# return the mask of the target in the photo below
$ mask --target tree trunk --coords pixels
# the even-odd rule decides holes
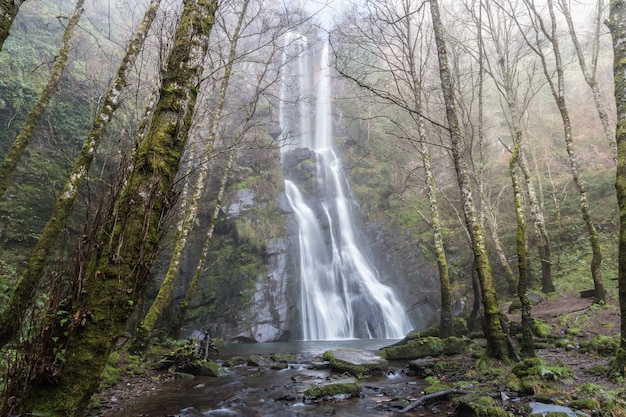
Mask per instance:
[[[487,252],[483,235],[483,231],[476,213],[476,208],[473,200],[467,166],[463,158],[465,153],[462,136],[458,120],[455,96],[448,60],[442,22],[441,22],[437,0],[430,0],[430,4],[433,26],[439,61],[439,70],[452,146],[452,150],[457,179],[460,188],[465,220],[471,239],[471,243],[481,288],[485,319],[485,334],[487,341],[487,356],[506,361],[510,360],[506,337],[502,327],[496,293],[494,288],[491,267]]]
[[[209,225],[203,244],[202,250],[193,276],[187,288],[183,301],[178,305],[175,317],[170,331],[173,337],[178,337],[191,302],[200,279],[205,271],[204,266],[209,254],[209,250],[212,240],[213,234],[222,204],[228,178],[232,168],[236,151],[234,146],[230,149],[228,161],[220,183],[216,202],[214,207]]]
[[[608,24],[612,37],[614,56],[613,68],[614,80],[614,92],[617,109],[617,122],[616,137],[618,157],[615,186],[619,209],[620,224],[619,233],[618,291],[619,295],[621,322],[621,331],[620,344],[614,360],[611,366],[611,373],[613,377],[626,377],[626,0],[612,0],[610,4],[610,11]]]
[[[202,72],[202,67],[208,47],[208,36],[213,26],[218,0],[185,0],[172,48],[168,56],[159,100],[145,138],[136,150],[133,168],[118,202],[118,216],[108,218],[101,236],[99,250],[92,257],[84,279],[83,290],[74,306],[65,353],[65,362],[57,384],[38,386],[30,403],[25,406],[27,412],[35,411],[52,416],[81,416],[86,409],[89,399],[98,386],[100,376],[108,357],[148,284],[152,262],[164,227],[164,220],[171,205],[171,192],[192,121]]]
[[[552,0],[548,0],[548,5],[551,21],[551,32],[546,34],[551,42],[554,53],[557,77],[557,88],[550,82],[554,98],[556,102],[563,121],[565,139],[572,177],[579,190],[581,211],[587,230],[592,250],[591,271],[594,284],[594,303],[602,303],[605,299],[605,290],[601,272],[602,254],[598,234],[591,216],[586,190],[586,186],[579,173],[578,158],[574,148],[572,128],[565,97],[564,76],[564,71],[561,58],[556,29],[556,19]]]
[[[531,217],[533,221],[542,270],[542,292],[549,293],[556,291],[552,277],[552,252],[550,240],[546,227],[542,209],[538,199],[530,172],[523,145],[520,149],[520,156],[518,162],[524,176],[529,202]]]
[[[562,12],[566,19],[570,36],[574,45],[579,64],[585,80],[592,92],[597,111],[615,163],[617,162],[617,149],[614,135],[604,101],[596,78],[596,74],[599,51],[599,44],[601,24],[602,20],[601,17],[604,4],[603,0],[597,0],[596,14],[593,37],[593,47],[591,59],[591,69],[587,64],[583,51],[578,38],[569,7],[569,1],[559,0],[559,4]]]
[[[518,296],[520,300],[522,308],[521,316],[522,330],[522,337],[520,342],[522,354],[528,357],[535,357],[531,312],[531,304],[527,295],[528,281],[528,271],[527,236],[521,182],[517,171],[521,147],[522,135],[521,129],[517,129],[515,133],[513,151],[509,167],[513,190],[517,223],[516,242],[516,246],[518,261]]]
[[[137,351],[147,346],[158,319],[170,304],[175,283],[179,275],[180,266],[187,243],[200,203],[208,173],[210,156],[216,139],[230,79],[235,61],[239,33],[243,24],[249,0],[245,0],[239,15],[239,19],[233,32],[229,55],[227,59],[216,105],[212,116],[206,148],[203,152],[199,172],[192,197],[187,212],[182,214],[184,218],[182,227],[178,231],[174,249],[167,272],[157,295],[144,319],[137,330],[132,349]]]
[[[67,25],[63,36],[61,48],[53,66],[52,72],[49,81],[39,97],[37,102],[26,118],[16,138],[7,153],[4,160],[0,166],[0,198],[4,194],[23,154],[30,141],[32,135],[57,88],[66,67],[70,46],[71,39],[77,26],[83,12],[83,8],[84,0],[78,0],[76,4],[74,12]]]
[[[427,187],[427,193],[430,203],[431,221],[433,232],[433,241],[437,263],[439,271],[440,289],[441,304],[440,311],[440,325],[439,329],[440,337],[444,338],[452,335],[452,309],[451,286],[449,271],[446,256],[443,239],[442,226],[436,193],[436,187],[430,157],[425,141],[421,140],[421,148]],[[418,129],[423,132],[423,120],[420,118],[421,129]]]
[[[2,50],[4,42],[9,35],[11,27],[20,7],[24,0],[0,0],[0,51]]]
[[[265,63],[264,69],[261,75],[257,79],[257,84],[253,95],[247,107],[246,113],[236,134],[233,140],[229,154],[227,164],[221,179],[215,204],[203,244],[200,256],[198,260],[194,274],[188,285],[183,301],[177,307],[175,317],[169,329],[170,336],[174,338],[178,338],[188,310],[198,284],[205,270],[204,266],[208,257],[214,231],[223,202],[227,183],[235,158],[237,147],[242,141],[251,121],[255,114],[262,92],[267,87],[263,85],[272,63],[272,56],[270,56]],[[270,81],[267,86],[272,85],[274,81]]]
[[[137,31],[129,44],[126,54],[117,72],[117,76],[110,88],[102,105],[94,120],[92,127],[82,148],[63,191],[57,201],[52,214],[43,230],[26,268],[17,283],[12,296],[6,306],[0,319],[0,346],[5,345],[19,327],[20,318],[30,303],[40,282],[46,261],[65,225],[67,220],[70,215],[80,187],[83,183],[98,147],[102,140],[113,114],[119,108],[121,93],[127,84],[127,79],[133,69],[134,63],[143,45],[144,41],[154,19],[161,0],[152,0]]]

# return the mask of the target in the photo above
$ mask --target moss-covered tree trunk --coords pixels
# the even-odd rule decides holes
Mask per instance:
[[[84,414],[89,399],[98,386],[100,376],[108,357],[147,286],[153,261],[164,227],[165,219],[171,204],[171,192],[192,121],[205,58],[208,47],[208,36],[213,26],[218,0],[185,0],[172,48],[167,57],[160,96],[148,131],[136,150],[133,167],[117,204],[117,216],[108,218],[101,235],[99,249],[92,257],[84,278],[83,289],[74,305],[69,339],[65,348],[65,361],[58,383],[39,385],[29,403],[24,405],[25,412],[34,412],[55,416],[80,416]]]
[[[143,45],[147,34],[155,17],[161,0],[152,0],[137,31],[128,46],[126,54],[118,70],[117,75],[108,92],[103,103],[95,117],[90,131],[75,162],[72,170],[63,191],[57,201],[52,214],[43,230],[26,268],[15,286],[13,294],[6,306],[0,319],[0,346],[5,345],[18,328],[21,316],[29,305],[41,278],[46,261],[65,225],[67,220],[71,213],[80,187],[83,183],[96,152],[103,138],[113,114],[119,106],[121,94],[127,83],[128,76],[133,69],[134,63]]]
[[[565,77],[558,36],[553,0],[548,0],[549,22],[545,21],[543,16],[536,8],[534,3],[529,0],[524,0],[533,15],[537,40],[533,46],[541,60],[544,74],[562,119],[564,131],[564,136],[572,178],[578,189],[581,212],[587,231],[592,251],[592,258],[590,267],[594,286],[594,303],[604,302],[606,294],[601,272],[602,254],[598,234],[591,215],[586,189],[586,185],[580,176],[578,158],[574,146],[572,126],[565,95]],[[541,47],[542,41],[538,34],[542,32],[552,49],[556,76],[556,85],[553,79],[552,72],[548,67],[547,58]]]
[[[212,115],[206,147],[203,151],[200,164],[199,173],[195,183],[194,192],[189,203],[186,213],[182,213],[184,219],[178,231],[172,257],[167,272],[156,297],[142,322],[137,330],[133,344],[133,349],[137,350],[146,346],[159,318],[171,303],[174,285],[179,275],[180,267],[187,244],[188,238],[201,201],[209,168],[209,163],[214,144],[216,140],[223,110],[226,99],[230,78],[235,62],[238,42],[244,21],[249,0],[244,0],[237,23],[232,33],[229,53],[226,62],[216,105]]]
[[[420,117],[418,130],[422,136],[420,142],[422,159],[424,166],[425,179],[428,198],[430,203],[431,225],[433,232],[433,242],[439,273],[441,306],[440,309],[440,318],[439,333],[442,338],[448,337],[452,335],[452,308],[451,285],[448,265],[444,245],[441,219],[439,213],[439,207],[436,192],[437,191],[430,157],[430,153],[427,147],[424,135],[425,128],[423,125],[423,121]]]
[[[608,24],[612,37],[614,56],[613,66],[614,82],[614,92],[617,110],[617,119],[616,138],[618,157],[615,185],[619,209],[619,215],[620,221],[619,236],[618,288],[621,319],[621,330],[620,345],[611,367],[613,376],[626,376],[626,0],[611,0]]]
[[[220,211],[222,207],[227,181],[231,171],[237,149],[233,146],[230,151],[226,167],[221,179],[216,201],[212,213],[209,225],[204,240],[200,256],[195,269],[194,274],[187,287],[184,298],[177,307],[175,317],[170,329],[170,335],[177,338],[178,337],[191,302],[198,284],[205,271],[204,266],[208,257],[214,231]]]
[[[71,40],[82,15],[84,0],[78,0],[75,7],[73,14],[69,20],[63,35],[61,48],[53,66],[52,72],[47,84],[39,97],[37,102],[26,118],[17,136],[8,151],[3,162],[0,166],[0,197],[3,196],[23,154],[30,141],[31,137],[37,126],[52,97],[56,91],[67,64]]]
[[[445,104],[449,130],[452,144],[452,150],[457,179],[461,193],[465,222],[471,238],[471,243],[481,288],[485,319],[485,334],[487,341],[487,353],[490,357],[506,361],[510,360],[507,340],[500,320],[501,314],[498,305],[497,298],[492,276],[491,266],[488,256],[482,229],[477,213],[473,198],[467,165],[464,159],[465,149],[457,115],[455,93],[450,72],[443,27],[440,16],[437,0],[430,0],[430,7],[439,62],[439,71]]]
[[[11,27],[20,7],[24,0],[0,0],[0,51],[2,50],[4,42],[9,35]]]
[[[545,223],[542,208],[539,202],[528,164],[525,149],[522,145],[520,149],[520,155],[518,163],[523,173],[529,200],[530,212],[534,227],[542,270],[542,292],[547,293],[554,292],[556,289],[554,285],[552,274],[552,252],[551,243]],[[521,130],[521,121],[518,125]]]
[[[515,133],[513,149],[509,165],[509,170],[512,183],[517,224],[516,239],[516,248],[518,263],[518,274],[519,272],[517,292],[522,308],[521,316],[522,332],[522,336],[520,344],[522,354],[528,357],[535,357],[532,325],[531,306],[527,293],[528,283],[528,265],[527,236],[525,214],[525,210],[522,192],[522,183],[518,171],[519,158],[521,149],[522,135],[521,129],[517,129]]]

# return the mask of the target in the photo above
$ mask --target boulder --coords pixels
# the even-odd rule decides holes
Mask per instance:
[[[347,378],[345,379],[333,380],[312,386],[304,391],[304,399],[307,401],[333,400],[350,398],[359,394],[361,390],[359,386],[354,378]]]
[[[470,343],[469,339],[463,338],[451,337],[442,339],[438,337],[420,337],[412,339],[405,339],[402,343],[382,348],[381,350],[384,356],[390,360],[403,360],[408,359],[410,360],[443,355],[447,356],[460,354],[464,352]]]
[[[373,351],[354,349],[340,348],[324,352],[323,357],[330,362],[331,370],[338,372],[346,372],[354,376],[359,377],[372,373],[374,371],[380,371],[386,369],[388,365],[387,360]]]

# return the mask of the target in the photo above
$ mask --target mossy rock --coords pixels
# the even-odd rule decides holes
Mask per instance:
[[[512,372],[520,378],[528,378],[537,380],[552,381],[558,381],[569,380],[573,378],[574,374],[571,368],[566,364],[559,362],[552,365],[547,365],[543,359],[539,358],[528,358],[512,367]]]
[[[355,349],[349,349],[343,348],[324,352],[323,358],[330,363],[331,370],[338,372],[346,372],[356,377],[361,377],[372,373],[372,372],[384,370],[389,366],[387,360],[371,351]]]
[[[343,399],[352,397],[358,395],[361,389],[354,378],[348,378],[347,379],[335,380],[312,386],[304,391],[304,399],[307,401],[315,401],[331,399]]]
[[[188,374],[196,376],[201,376],[218,377],[222,376],[226,374],[225,369],[215,362],[202,360],[191,363],[188,363],[183,366],[178,366],[175,371],[178,373]]]
[[[248,360],[247,358],[240,356],[235,356],[231,358],[225,361],[224,360],[224,365],[228,367],[233,367],[247,364]]]
[[[405,338],[406,341],[420,338],[433,337],[440,337],[440,329],[438,325],[434,325],[427,328],[421,332],[415,331],[410,332]],[[469,333],[467,322],[466,320],[460,317],[453,317],[452,322],[452,336],[457,337],[466,337]]]
[[[549,337],[551,335],[552,329],[551,325],[536,319],[533,319],[532,323],[532,327],[533,333],[536,337],[544,339]]]
[[[589,398],[585,399],[579,399],[570,401],[568,405],[572,408],[579,410],[597,410],[601,407],[597,399]]]
[[[443,339],[438,337],[422,337],[408,340],[403,344],[398,344],[380,349],[388,360],[401,360],[406,359],[410,360],[428,357],[444,355],[448,356],[460,354],[465,352],[470,343],[468,339],[464,338],[451,337]]]
[[[513,417],[514,415],[510,412],[508,412],[497,406],[494,399],[487,396],[467,395],[455,399],[453,403],[456,407],[457,414],[470,417]]]
[[[424,389],[424,393],[428,395],[428,394],[432,394],[438,392],[450,390],[452,387],[444,382],[434,377],[427,377],[425,381],[429,384]]]
[[[522,310],[522,305],[520,300],[518,299],[520,298],[515,298],[511,303],[509,306],[508,311],[508,313],[512,313],[519,312]]]
[[[256,355],[252,355],[247,358],[247,363],[249,366],[270,367],[275,363],[270,359],[262,356]]]
[[[580,352],[583,353],[596,352],[600,355],[605,356],[612,356],[616,353],[619,346],[619,338],[615,337],[602,335],[599,335],[593,339],[579,342],[580,348]]]
[[[295,356],[292,354],[286,353],[283,353],[279,354],[274,354],[270,355],[270,357],[273,361],[278,362],[285,362],[285,363],[293,360]]]

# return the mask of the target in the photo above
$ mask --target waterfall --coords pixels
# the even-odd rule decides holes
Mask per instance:
[[[316,73],[310,69],[309,61],[313,55],[309,56],[311,48],[307,39],[297,35],[290,35],[284,61],[284,69],[281,87],[280,121],[283,141],[283,161],[289,152],[310,148],[316,160],[315,179],[314,192],[300,190],[294,180],[286,172],[285,191],[298,223],[299,266],[300,272],[300,310],[302,322],[302,336],[304,340],[327,340],[365,338],[402,338],[412,329],[404,308],[395,296],[391,288],[381,283],[377,271],[362,251],[362,243],[353,219],[358,219],[358,208],[350,195],[349,185],[333,148],[331,86],[328,44],[323,47]],[[315,107],[309,104],[314,81],[317,81]]]

